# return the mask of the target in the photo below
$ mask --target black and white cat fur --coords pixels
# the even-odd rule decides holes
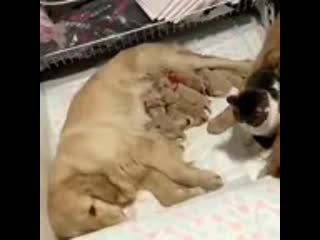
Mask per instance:
[[[280,123],[280,78],[271,70],[267,69],[256,73],[251,76],[244,91],[241,92],[237,95],[232,95],[227,98],[227,102],[232,106],[234,115],[237,120],[244,129],[249,132],[262,148],[267,149],[271,148],[276,136],[275,132]]]

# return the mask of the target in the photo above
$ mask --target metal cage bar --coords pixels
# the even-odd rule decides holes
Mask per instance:
[[[76,46],[56,51],[40,57],[40,71],[47,69],[58,68],[58,67],[72,63],[76,60],[87,59],[96,55],[107,54],[112,54],[128,47],[136,45],[140,43],[159,40],[173,35],[182,32],[198,27],[200,25],[223,16],[229,15],[233,13],[240,13],[254,7],[256,0],[240,0],[238,4],[231,4],[227,1],[218,5],[214,5],[206,9],[192,13],[183,20],[176,24],[169,22],[158,22],[146,25],[140,28],[117,34]],[[219,9],[227,5],[229,7],[230,11],[219,14]],[[215,13],[211,18],[210,11],[214,9]]]

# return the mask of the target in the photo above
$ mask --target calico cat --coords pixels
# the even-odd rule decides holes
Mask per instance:
[[[249,77],[244,80],[242,84],[238,89],[240,92],[245,91],[236,98],[232,97],[229,98],[230,105],[225,110],[209,121],[207,131],[212,134],[220,134],[236,124],[237,120],[233,113],[241,112],[241,118],[254,118],[255,109],[259,112],[261,109],[256,106],[259,105],[264,106],[263,102],[267,97],[265,96],[271,96],[272,103],[271,108],[274,108],[278,103],[280,95],[280,13],[271,27],[268,32],[263,46],[259,54],[253,64],[253,70]],[[256,122],[252,126],[256,126],[266,117],[264,113],[256,113]],[[266,134],[261,134],[261,126],[258,132],[258,136]],[[246,119],[250,126],[252,121],[254,121]],[[236,110],[232,107],[232,106],[236,106]],[[265,92],[261,94],[257,92]]]
[[[208,122],[208,132],[212,134],[220,134],[236,124],[239,123],[252,134],[253,138],[263,147],[267,149],[271,149],[272,154],[268,161],[267,166],[260,175],[271,175],[280,178],[280,13],[271,27],[268,32],[263,46],[253,65],[253,73],[244,81],[243,86],[239,88],[240,94],[227,97],[229,105],[224,111]]]
[[[227,102],[231,105],[235,119],[249,132],[253,135],[253,137],[262,147],[267,149],[271,147],[276,137],[276,130],[280,123],[280,77],[276,75],[272,69],[265,69],[257,72],[250,77],[247,83],[245,90],[238,95],[232,95],[227,98]]]
[[[280,12],[275,22],[272,26],[268,34],[262,50],[256,60],[254,66],[254,71],[248,79],[245,88],[238,95],[228,96],[227,101],[231,106],[234,118],[246,129],[251,133],[256,141],[264,148],[271,148],[277,135],[277,130],[280,125]]]

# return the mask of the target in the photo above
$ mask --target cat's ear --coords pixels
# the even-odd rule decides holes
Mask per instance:
[[[226,98],[228,99],[226,99],[229,104],[233,106],[236,106],[238,101],[238,96],[236,95],[231,95]]]

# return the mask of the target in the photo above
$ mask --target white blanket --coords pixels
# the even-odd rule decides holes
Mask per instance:
[[[74,239],[77,240],[172,240],[250,240],[280,240],[280,181],[269,177],[258,181],[230,187],[199,197],[190,200],[150,216],[130,221],[120,225],[101,230],[97,232]]]

